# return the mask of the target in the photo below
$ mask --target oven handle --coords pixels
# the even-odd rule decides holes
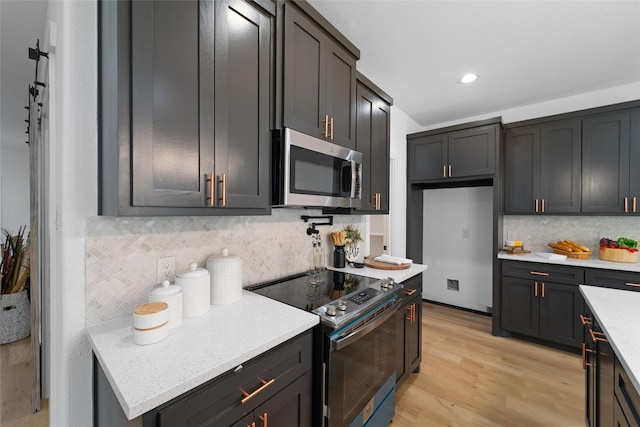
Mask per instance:
[[[385,313],[373,321],[354,331],[350,334],[340,339],[331,339],[330,347],[332,351],[338,351],[344,348],[368,334],[396,313],[395,307],[398,305],[398,299],[386,305],[385,309]]]

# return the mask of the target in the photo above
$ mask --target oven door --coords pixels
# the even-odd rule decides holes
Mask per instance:
[[[395,316],[397,304],[393,303],[382,315],[346,337],[338,339],[329,335],[329,346],[332,350],[328,354],[326,381],[328,409],[327,414],[329,427],[363,426],[395,388],[395,335],[396,331]],[[386,401],[385,405],[391,405],[391,418],[395,407],[394,396],[390,395],[392,401]]]

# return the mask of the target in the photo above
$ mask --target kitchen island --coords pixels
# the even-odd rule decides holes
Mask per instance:
[[[312,328],[319,323],[318,316],[286,305],[243,289],[241,299],[235,303],[211,306],[209,312],[201,316],[184,319],[182,325],[170,330],[169,337],[158,343],[146,346],[135,345],[131,317],[126,317],[87,328],[87,334],[95,356],[127,419],[131,420],[207,382],[257,356]]]

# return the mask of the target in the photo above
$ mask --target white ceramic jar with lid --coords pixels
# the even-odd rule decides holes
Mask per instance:
[[[169,281],[165,280],[160,287],[154,289],[151,293],[149,299],[150,302],[164,302],[168,304],[169,310],[169,328],[171,329],[177,327],[182,323],[183,313],[183,297],[182,288],[177,285],[171,285]]]
[[[207,268],[211,275],[211,304],[228,304],[238,301],[242,295],[242,261],[241,257],[229,254],[228,248],[223,248],[220,254],[210,256],[207,261]]]
[[[198,268],[196,263],[191,263],[188,271],[182,273],[176,276],[176,284],[182,288],[183,296],[183,317],[194,317],[207,313],[210,307],[210,275],[208,270],[203,268]]]

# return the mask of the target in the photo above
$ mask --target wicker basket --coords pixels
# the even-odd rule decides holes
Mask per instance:
[[[569,258],[580,259],[589,259],[592,253],[593,252],[571,252],[558,249],[554,248],[552,248],[554,253],[558,254],[565,255]]]
[[[4,344],[9,343],[23,339],[30,335],[31,318],[29,301],[27,291],[24,290],[16,293],[6,294],[0,295],[0,344]]]
[[[615,248],[600,248],[599,253],[599,258],[603,260],[615,262],[632,263],[638,262],[638,252],[631,252],[625,249]]]

